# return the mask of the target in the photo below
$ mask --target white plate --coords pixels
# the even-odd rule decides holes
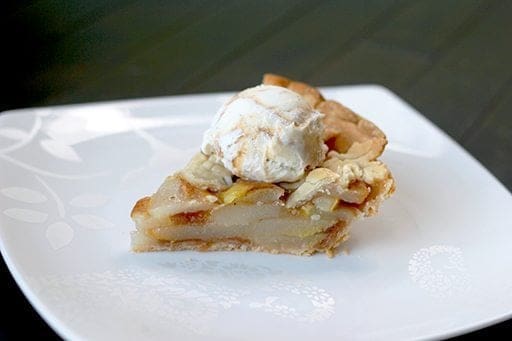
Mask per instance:
[[[166,175],[182,166],[198,150],[202,134],[215,111],[228,94],[211,94],[14,111],[0,116],[0,225],[1,251],[17,282],[36,309],[62,337],[74,339],[169,339],[198,338],[243,340],[334,338],[379,340],[444,337],[471,330],[505,318],[512,313],[512,197],[503,186],[461,148],[404,102],[384,88],[375,86],[325,88],[326,97],[340,100],[378,124],[388,135],[390,143],[383,157],[396,177],[399,190],[385,203],[377,217],[355,223],[351,240],[346,244],[349,254],[330,259],[322,255],[303,257],[250,253],[199,253],[191,252],[134,254],[129,251],[129,232],[134,228],[128,214],[137,198],[154,191]]]

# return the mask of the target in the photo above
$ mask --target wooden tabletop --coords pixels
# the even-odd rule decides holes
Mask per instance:
[[[385,0],[318,1],[252,0],[203,0],[181,1],[144,0],[24,0],[3,3],[4,61],[3,81],[8,90],[1,95],[0,110],[15,108],[127,98],[242,89],[258,83],[264,71],[279,73],[317,85],[334,85],[376,83],[387,87],[403,98],[455,139],[488,168],[510,191],[512,181],[512,0],[423,0],[419,1]],[[27,303],[4,268],[2,272],[2,292],[12,300],[12,315],[6,320],[0,320],[0,336],[13,337],[35,332],[42,336],[55,336]],[[476,336],[488,336],[497,331],[512,332],[512,321],[472,334]],[[14,328],[12,324],[21,319],[27,322],[25,331]]]

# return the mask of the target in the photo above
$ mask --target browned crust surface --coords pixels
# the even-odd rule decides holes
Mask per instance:
[[[149,215],[149,209],[151,198],[147,196],[138,200],[133,208],[131,212],[131,218],[133,218],[136,216],[145,216]]]
[[[371,151],[370,161],[381,155],[387,143],[386,136],[376,125],[360,116],[340,103],[330,100],[325,100],[319,91],[315,88],[305,83],[295,81],[279,75],[273,74],[265,74],[263,78],[263,84],[285,87],[303,96],[308,102],[313,107],[325,115],[324,120],[325,131],[324,138],[330,149],[334,149],[339,152],[345,153],[356,143],[360,144],[366,142],[365,147]]]

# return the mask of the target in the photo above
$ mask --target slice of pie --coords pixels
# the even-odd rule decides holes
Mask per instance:
[[[378,160],[387,142],[385,135],[372,123],[335,101],[325,100],[317,90],[309,85],[271,74],[265,74],[262,85],[242,92],[228,101],[216,115],[213,126],[205,135],[202,150],[195,155],[184,169],[168,177],[154,195],[140,199],[132,210],[131,216],[137,226],[132,235],[132,247],[134,251],[187,250],[209,251],[226,250],[258,251],[302,255],[324,252],[329,256],[335,255],[338,245],[348,238],[348,226],[354,218],[375,215],[382,201],[391,195],[395,187],[392,175],[384,164]]]

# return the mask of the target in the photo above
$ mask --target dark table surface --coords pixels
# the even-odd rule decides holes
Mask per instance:
[[[414,1],[354,0],[350,1],[218,0],[166,1],[160,0],[22,0],[2,2],[3,48],[3,83],[8,87],[1,96],[0,110],[26,107],[127,98],[241,89],[258,83],[262,73],[271,71],[319,85],[374,83],[382,84],[397,93],[450,135],[479,160],[510,190],[512,183],[512,0],[428,0]],[[33,335],[49,338],[58,338],[30,306],[2,264],[0,269],[3,300],[7,316],[0,320],[0,338],[17,339]],[[512,333],[512,321],[508,321],[470,334],[464,337],[487,337]],[[25,328],[17,327],[20,320]]]

